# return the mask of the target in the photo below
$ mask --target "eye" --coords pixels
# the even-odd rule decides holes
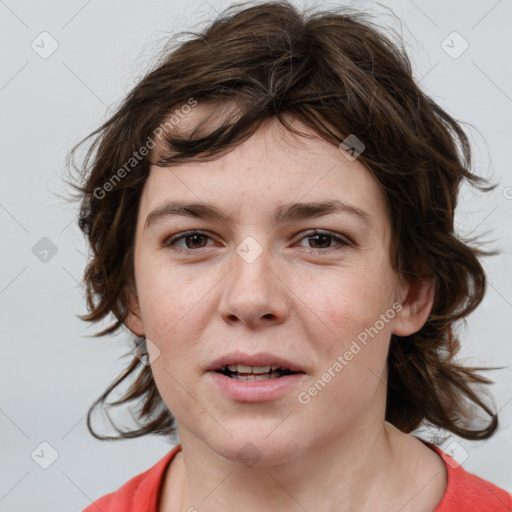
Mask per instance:
[[[305,240],[309,241],[317,239],[313,243],[317,245],[325,246],[327,243],[327,247],[315,247],[311,250],[306,252],[310,253],[326,252],[328,251],[340,249],[332,246],[330,246],[330,242],[334,241],[339,243],[336,245],[341,245],[341,248],[352,245],[350,241],[344,237],[329,231],[321,231],[316,229],[306,233],[302,233],[303,237],[300,241]]]
[[[168,247],[173,246],[173,248],[179,251],[183,251],[192,250],[199,248],[204,248],[203,241],[211,237],[207,234],[200,231],[188,231],[190,232],[185,232],[176,236],[171,237],[164,242],[164,247]],[[181,247],[177,246],[177,242],[180,242],[181,240],[185,240],[185,247]],[[201,247],[197,247],[198,244]]]
[[[350,241],[346,238],[333,232],[316,230],[317,229],[302,233],[301,241],[306,240],[311,243],[312,239],[314,244],[328,247],[314,247],[306,252],[315,254],[335,250],[352,245]],[[164,247],[171,247],[175,250],[181,252],[188,252],[207,247],[204,243],[211,238],[207,233],[200,231],[188,231],[168,238],[163,244]],[[336,244],[342,247],[331,246],[332,241],[337,242]],[[183,241],[185,246],[177,245]]]

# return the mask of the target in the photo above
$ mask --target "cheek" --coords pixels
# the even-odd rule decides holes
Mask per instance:
[[[304,303],[317,319],[316,323],[320,325],[331,345],[341,347],[377,322],[381,314],[385,314],[391,307],[394,302],[394,287],[393,274],[386,268],[378,269],[376,265],[372,268],[346,268],[333,271],[307,281],[303,281],[301,295],[306,298]],[[378,331],[391,331],[387,322],[383,327],[379,321]]]
[[[193,378],[190,369],[197,368],[197,355],[202,349],[201,344],[207,324],[211,319],[211,301],[209,294],[214,293],[215,286],[220,286],[219,277],[211,272],[189,271],[181,271],[156,263],[152,265],[146,265],[140,275],[139,295],[142,320],[146,337],[154,342],[160,353],[153,365],[155,376],[165,387],[178,391],[179,383],[173,380],[172,375],[182,383]]]
[[[176,338],[181,331],[199,327],[197,320],[198,312],[207,299],[208,292],[215,284],[214,279],[205,275],[200,278],[189,273],[177,271],[161,265],[147,265],[140,277],[139,295],[142,321],[148,337],[152,336],[165,344],[169,338]],[[191,320],[196,319],[196,324]]]

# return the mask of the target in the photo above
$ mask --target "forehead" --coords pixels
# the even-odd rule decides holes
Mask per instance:
[[[230,216],[245,215],[247,221],[259,222],[265,214],[271,215],[280,204],[295,202],[315,202],[329,200],[339,200],[368,212],[371,216],[384,221],[387,216],[383,192],[371,173],[360,160],[350,160],[333,144],[319,138],[313,130],[296,118],[289,118],[290,125],[313,138],[302,137],[288,130],[277,119],[273,118],[265,121],[253,135],[233,150],[212,161],[204,162],[191,161],[163,168],[152,165],[142,194],[139,214],[143,222],[152,210],[171,200],[187,201],[195,203],[208,203],[216,206]],[[210,105],[195,107],[175,129],[181,136],[194,132],[195,136],[202,130],[207,132],[216,127],[230,114],[231,110],[225,106],[219,110]],[[161,144],[151,154],[151,161],[156,161]]]

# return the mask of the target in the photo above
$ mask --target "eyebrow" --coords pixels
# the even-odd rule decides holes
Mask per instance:
[[[374,227],[373,219],[371,215],[362,209],[339,200],[324,200],[326,201],[302,203],[288,203],[280,206],[275,209],[272,216],[272,222],[276,224],[285,221],[294,221],[318,217],[335,213],[346,213],[357,217],[370,227]],[[149,213],[145,221],[144,230],[161,220],[173,216],[183,216],[219,220],[225,223],[229,223],[231,217],[213,205],[201,203],[193,203],[177,201],[168,201]]]

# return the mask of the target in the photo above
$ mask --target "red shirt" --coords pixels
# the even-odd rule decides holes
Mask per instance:
[[[511,494],[489,482],[465,470],[449,455],[433,444],[422,441],[441,456],[446,466],[448,477],[447,487],[444,496],[434,512],[512,512],[512,498]],[[103,496],[81,512],[158,512],[159,499],[163,482],[165,471],[174,457],[181,449],[181,444],[174,448],[152,467],[131,479],[116,491]]]

